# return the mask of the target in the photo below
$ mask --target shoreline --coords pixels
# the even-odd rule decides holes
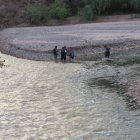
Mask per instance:
[[[131,49],[140,48],[140,40],[130,40],[126,41],[123,41],[118,43],[114,43],[110,42],[109,44],[101,44],[103,43],[96,45],[78,46],[73,46],[74,49],[76,54],[76,60],[78,57],[78,59],[85,56],[90,56],[96,54],[102,54],[104,53],[104,49],[103,46],[106,45],[110,47],[111,47],[111,53],[118,52],[118,51]],[[14,56],[15,57],[25,59],[37,61],[52,61],[53,59],[53,57],[52,50],[44,51],[29,50],[17,47],[16,45],[5,45],[0,43],[0,51],[5,54]],[[58,58],[59,60],[60,58],[60,54]],[[60,52],[60,49],[59,50]]]
[[[39,61],[43,61],[51,59],[53,59],[52,52],[53,48],[57,45],[59,50],[64,46],[68,47],[72,47],[74,48],[76,52],[76,56],[88,55],[98,53],[103,53],[104,49],[103,50],[103,45],[107,45],[114,49],[114,48],[125,49],[129,48],[132,46],[139,46],[140,44],[140,21],[130,21],[125,22],[120,22],[98,23],[80,24],[64,26],[47,27],[43,27],[11,28],[5,29],[1,31],[0,32],[0,51],[4,53],[8,54],[21,58]]]
[[[127,87],[125,91],[126,92],[118,93],[120,94],[124,96],[125,96],[125,100],[126,100],[128,106],[132,109],[140,109],[140,84],[139,86],[140,81],[140,77],[133,79],[126,79],[125,81],[121,81],[120,85],[122,85],[126,87]]]
[[[25,28],[10,28],[0,31],[0,51],[3,53],[14,56],[18,58],[40,61],[48,61],[53,60],[53,56],[52,51],[54,46],[57,45],[59,50],[60,50],[62,46],[70,47],[70,46],[74,48],[75,49],[76,59],[80,59],[85,57],[97,55],[103,55],[104,49],[103,45],[108,45],[111,49],[111,53],[112,55],[119,51],[124,50],[135,49],[135,48],[139,49],[140,47],[140,25],[139,27],[140,22],[138,21],[131,22],[133,21],[129,22],[116,22],[88,24],[81,24],[64,26],[46,27],[40,27],[34,28],[36,27],[29,28],[31,27]],[[59,56],[58,60],[60,58],[60,54]],[[133,93],[130,94],[133,95]]]
[[[123,92],[122,93],[120,92],[119,94],[124,96],[127,104],[131,109],[139,109],[140,107],[140,87],[138,83],[140,82],[140,78],[137,78],[132,80],[130,79],[126,79],[120,83],[119,84],[124,86],[125,87],[127,87],[124,93],[123,87],[122,89]],[[18,58],[33,60],[38,61],[53,61],[53,56],[50,50],[47,52],[39,52],[33,51],[23,50],[14,46],[12,46],[12,49],[9,45],[8,50],[8,51],[5,50],[6,48],[4,50],[4,53],[10,55],[14,56]],[[76,59],[80,59],[83,57],[88,57],[85,53],[89,52],[89,57],[91,56],[103,54],[104,49],[103,48],[103,44],[99,45],[95,45],[87,46],[75,47],[75,50],[78,55],[76,58]],[[123,51],[127,50],[136,49],[140,48],[140,41],[136,40],[135,41],[133,40],[134,41],[130,41],[119,43],[115,43],[107,44],[111,47],[112,55],[114,54],[112,53],[118,53],[119,51]],[[26,57],[22,54],[25,54],[26,52]],[[37,53],[37,57],[36,55]],[[11,50],[13,51],[10,51]],[[3,54],[3,51],[2,52]]]

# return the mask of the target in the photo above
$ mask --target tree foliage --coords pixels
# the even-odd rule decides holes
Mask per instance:
[[[132,12],[140,12],[140,0],[49,0],[50,2],[49,7],[47,8],[49,16],[49,17],[59,19],[63,19],[70,15],[77,15],[77,14],[85,18],[90,20],[95,18],[97,16],[111,14],[115,13]],[[42,19],[43,18],[43,14],[41,5],[29,5],[27,9],[28,11],[28,13],[31,18],[31,22],[36,23]],[[48,1],[47,2],[48,4]]]
[[[96,15],[93,10],[93,8],[91,4],[87,4],[86,6],[85,4],[85,7],[81,9],[79,9],[78,15],[83,17],[88,20],[91,20],[95,18],[96,16]]]
[[[45,15],[44,14],[44,10],[41,5],[42,4],[35,4],[31,5],[31,4],[27,6],[27,10],[28,14],[30,17],[30,22],[34,24],[36,24],[43,20],[43,19]]]
[[[140,12],[140,0],[128,0],[129,2],[130,7],[133,11],[138,12]]]
[[[55,0],[55,1],[51,6],[49,11],[49,15],[51,18],[62,19],[63,19],[68,16],[69,12],[68,9],[65,8],[64,5],[61,0]]]
[[[92,19],[90,18],[93,17],[100,15],[103,15],[110,14],[118,12],[120,13],[127,12],[140,12],[140,0],[81,0],[81,1],[80,5],[79,5],[75,3],[80,10],[81,15],[86,18],[88,19]],[[76,0],[75,1],[76,3]]]

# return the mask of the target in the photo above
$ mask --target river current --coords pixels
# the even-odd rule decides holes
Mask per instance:
[[[130,110],[126,105],[126,101],[113,90],[109,90],[95,86],[91,86],[89,79],[102,74],[101,70],[104,70],[104,75],[107,75],[109,70],[109,74],[112,74],[118,70],[111,69],[111,66],[107,65],[95,65],[98,62],[70,63],[62,64],[64,63],[44,62],[27,60],[1,54],[1,56],[5,61],[5,66],[0,69],[0,140],[140,140],[140,110]],[[86,65],[90,65],[92,64],[92,70],[86,67]]]

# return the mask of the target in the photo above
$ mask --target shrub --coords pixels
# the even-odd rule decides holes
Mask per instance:
[[[93,5],[95,10],[98,15],[104,14],[108,13],[108,10],[110,6],[111,2],[111,0],[92,0],[92,5]]]
[[[93,7],[90,5],[86,5],[85,7],[79,10],[78,15],[83,17],[84,18],[88,20],[94,19],[96,16],[96,12],[95,12]]]
[[[68,12],[66,8],[60,7],[56,7],[58,8],[54,8],[49,11],[49,16],[52,18],[59,19],[63,19],[67,17],[68,16]]]
[[[129,0],[129,4],[132,10],[136,12],[140,12],[140,0]]]
[[[80,8],[79,15],[80,15],[89,20],[89,19],[93,19],[97,17],[95,16],[98,16],[102,14],[106,14],[107,13],[110,6],[110,4],[111,0],[92,0],[89,2],[86,0],[84,0],[84,3],[87,3],[85,7],[81,9]]]
[[[34,4],[32,5],[28,5],[27,8],[28,15],[30,16],[30,22],[34,24],[36,24],[43,20],[44,16],[45,17],[44,13],[44,9],[42,8],[41,4]]]
[[[51,7],[49,11],[49,16],[52,18],[58,19],[62,19],[66,18],[69,14],[69,10],[66,9],[61,1],[62,0],[55,0],[55,3],[51,5]]]

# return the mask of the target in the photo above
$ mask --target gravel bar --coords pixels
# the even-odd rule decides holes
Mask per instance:
[[[15,28],[9,28],[5,29],[0,32],[0,51],[7,54],[22,58],[34,60],[47,60],[52,59],[52,50],[56,44],[60,50],[62,46],[64,46],[71,47],[69,46],[75,47],[76,53],[77,56],[84,55],[90,53],[99,53],[103,51],[103,47],[101,47],[105,44],[119,48],[122,47],[122,48],[139,46],[140,42],[140,21],[128,21],[124,22],[113,22],[99,23],[81,24],[61,26],[55,26],[37,27]]]

